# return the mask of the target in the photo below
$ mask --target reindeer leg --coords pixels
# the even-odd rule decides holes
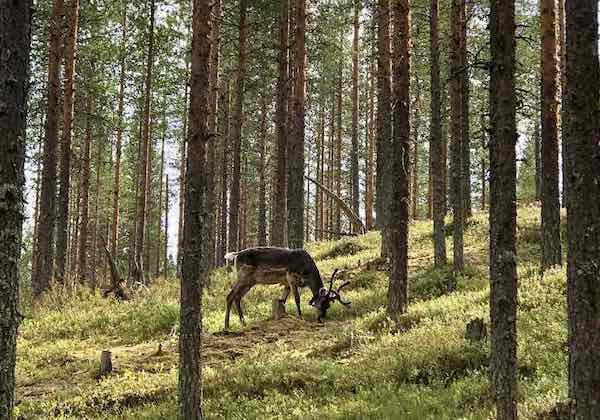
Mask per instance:
[[[299,318],[302,319],[302,317],[300,305],[300,296],[298,287],[294,285],[293,287],[294,297],[298,315]]]
[[[280,300],[285,304],[289,295],[290,291],[290,286],[288,285],[287,284],[284,288],[281,299]]]
[[[249,291],[252,287],[252,285],[248,285],[241,288],[240,289],[236,296],[234,300],[241,324],[244,326],[246,325],[243,314],[241,306],[241,300]]]
[[[225,331],[229,330],[229,323],[231,308],[232,305],[234,300],[235,286],[234,286],[228,295],[226,299],[227,305],[226,309],[225,322],[224,329]]]

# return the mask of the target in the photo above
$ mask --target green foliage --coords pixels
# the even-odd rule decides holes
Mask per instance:
[[[292,301],[288,303],[289,320],[269,321],[271,299],[280,293],[277,287],[257,286],[243,301],[249,326],[242,329],[235,322],[232,335],[218,335],[223,323],[224,298],[234,277],[224,268],[215,271],[204,297],[204,388],[206,417],[217,419],[286,418],[299,419],[392,418],[421,419],[487,419],[493,412],[493,399],[488,380],[489,342],[473,345],[464,340],[465,324],[473,318],[483,318],[489,324],[488,303],[486,215],[476,214],[467,235],[469,239],[466,274],[455,277],[450,268],[432,269],[431,241],[426,235],[431,223],[423,222],[412,224],[411,260],[427,261],[411,268],[409,312],[401,317],[399,324],[392,324],[385,312],[387,276],[378,260],[379,234],[373,233],[341,242],[316,243],[309,245],[315,255],[327,255],[331,249],[362,249],[352,255],[340,255],[317,262],[325,276],[336,266],[348,265],[343,275],[353,283],[344,296],[353,303],[349,309],[334,304],[325,325],[318,325],[304,297],[305,322],[295,319]],[[178,286],[175,281],[161,280],[147,290],[136,291],[131,302],[119,303],[84,291],[71,298],[55,291],[23,322],[19,342],[17,415],[23,418],[173,419],[177,409],[177,358]],[[564,270],[554,270],[540,278],[537,258],[519,265],[520,288],[518,322],[520,393],[519,407],[522,418],[536,418],[566,398],[567,337]],[[530,206],[519,212],[520,253],[535,253],[527,239],[527,230],[535,230],[539,209]],[[114,374],[99,381],[96,377],[99,353],[105,348],[113,351]]]

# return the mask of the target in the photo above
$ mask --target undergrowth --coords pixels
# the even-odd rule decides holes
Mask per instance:
[[[489,343],[472,344],[464,339],[465,323],[474,318],[483,318],[489,324],[487,214],[476,214],[466,227],[465,250],[467,269],[458,277],[450,267],[432,268],[431,222],[412,223],[409,261],[410,307],[397,324],[390,322],[385,311],[387,281],[386,264],[379,259],[380,235],[376,232],[348,239],[310,244],[308,249],[315,258],[325,281],[335,268],[341,268],[341,277],[352,282],[343,295],[352,302],[351,307],[332,306],[325,325],[318,324],[304,291],[303,302],[304,321],[297,319],[291,298],[286,306],[290,317],[279,321],[269,321],[271,300],[281,292],[278,287],[256,286],[243,301],[248,326],[242,329],[233,316],[233,334],[221,335],[225,296],[234,278],[226,269],[215,270],[203,301],[205,335],[203,341],[205,415],[212,419],[387,419],[486,419],[493,415],[493,398],[489,383]],[[118,302],[81,290],[72,297],[55,290],[34,310],[24,310],[26,318],[20,329],[17,366],[17,415],[19,419],[49,418],[72,419],[174,419],[177,411],[177,364],[178,282],[173,279],[161,279],[146,289],[137,290],[130,301]],[[519,402],[520,418],[545,418],[555,412],[567,395],[565,343],[567,339],[564,271],[556,270],[539,277],[538,208],[532,207],[519,210],[519,283],[518,344],[520,391]],[[99,353],[107,348],[113,352],[114,374],[98,381],[97,377]],[[452,255],[449,237],[447,255]]]

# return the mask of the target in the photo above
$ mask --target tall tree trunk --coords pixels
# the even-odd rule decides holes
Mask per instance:
[[[464,0],[453,0],[452,7],[452,25],[453,30],[452,37],[451,64],[451,124],[452,128],[451,151],[451,181],[453,216],[453,237],[454,245],[453,249],[454,257],[453,263],[455,272],[462,272],[464,268],[464,219],[465,209],[464,190],[463,141],[463,114],[464,88],[461,73],[463,69],[461,46],[461,30],[462,26],[461,21],[464,14]]]
[[[0,131],[3,137],[0,143],[0,220],[2,220],[2,230],[0,234],[0,320],[0,400],[0,419],[12,419],[15,400],[15,370],[17,337],[20,320],[19,307],[19,284],[20,274],[19,265],[22,243],[22,223],[24,219],[23,205],[25,178],[24,172],[27,111],[27,93],[29,82],[29,61],[31,38],[31,15],[34,9],[31,1],[16,2],[5,0],[0,0],[0,51],[7,52],[0,60],[0,102],[3,106],[0,116]]]
[[[287,140],[288,136],[287,123],[287,117],[288,111],[287,107],[288,87],[288,28],[289,0],[280,0],[279,38],[278,59],[278,68],[279,72],[277,82],[276,113],[277,161],[275,170],[276,174],[276,180],[274,194],[274,215],[273,228],[270,239],[271,244],[277,246],[285,246],[285,237],[287,204],[286,185],[287,163]]]
[[[168,172],[165,176],[165,212],[164,233],[165,239],[163,245],[163,276],[168,279],[169,273],[168,247],[169,237],[169,218],[170,204],[169,177]]]
[[[88,277],[87,251],[89,215],[89,198],[90,176],[91,145],[92,139],[92,116],[94,112],[94,102],[91,89],[88,89],[86,126],[85,131],[84,143],[82,151],[81,163],[80,190],[81,195],[79,207],[80,212],[79,221],[79,244],[77,270],[78,280],[81,285],[87,281],[91,281]]]
[[[480,174],[481,194],[481,201],[480,203],[482,211],[486,209],[486,198],[487,190],[486,192],[487,182],[487,172],[486,161],[484,155],[483,155],[487,146],[487,141],[486,136],[487,135],[483,134],[481,140],[481,170]]]
[[[43,113],[41,113],[39,130],[40,134],[38,141],[38,148],[36,158],[36,166],[35,189],[35,204],[33,218],[34,228],[33,226],[32,245],[31,249],[32,249],[33,254],[37,248],[36,243],[38,235],[37,233],[39,225],[38,214],[39,216],[40,198],[40,189],[42,173],[42,156],[43,134],[44,118]],[[37,259],[35,253],[32,257],[31,265],[32,263],[31,271],[35,272],[35,264]]]
[[[259,246],[265,246],[267,243],[267,214],[266,191],[266,152],[267,120],[268,116],[267,101],[266,95],[261,98],[261,130],[259,134],[259,151],[258,162],[259,166],[258,170],[259,174],[258,197],[258,209],[257,240]]]
[[[305,9],[305,0],[296,0],[294,69],[295,67],[295,83],[293,109],[294,129],[293,133],[288,144],[289,170],[288,175],[288,243],[291,248],[302,248],[304,243],[304,146],[305,86],[306,82],[305,65],[306,56],[305,49],[305,28],[306,24]]]
[[[467,29],[466,6],[466,0],[462,0],[460,6],[461,6],[460,15],[460,60],[461,72],[460,70],[462,100],[461,101],[461,116],[462,148],[463,182],[463,197],[464,201],[463,214],[465,218],[471,217],[472,213],[471,186],[471,162],[470,139],[470,76],[467,49]]]
[[[337,80],[338,85],[337,86],[336,98],[337,102],[336,111],[336,132],[335,155],[335,191],[338,196],[341,197],[342,170],[342,103],[343,78],[343,62],[340,58],[338,69],[339,72]],[[342,227],[341,222],[341,209],[339,203],[336,203],[334,217],[334,231],[335,229],[334,239],[339,239]],[[343,33],[340,40],[340,46],[342,45],[343,39]]]
[[[115,150],[114,182],[113,193],[113,211],[110,248],[113,258],[118,259],[118,244],[119,230],[120,208],[119,210],[120,200],[121,168],[122,140],[124,127],[124,96],[125,86],[126,64],[127,20],[127,1],[122,1],[122,34],[120,56],[120,76],[118,100],[117,132]]]
[[[202,307],[203,288],[207,275],[207,256],[203,254],[207,230],[205,225],[210,219],[204,207],[205,192],[213,186],[212,181],[206,177],[206,151],[210,133],[208,129],[209,105],[210,32],[211,24],[211,2],[207,0],[194,0],[193,15],[193,30],[189,124],[189,143],[186,175],[187,179],[182,270],[181,287],[179,358],[179,417],[183,419],[198,420],[203,418],[202,407],[202,372],[201,365]]]
[[[240,171],[243,116],[244,86],[246,67],[246,53],[247,31],[246,12],[247,14],[247,0],[239,0],[239,32],[238,55],[238,63],[235,100],[233,112],[233,127],[232,131],[233,151],[233,168],[229,207],[229,234],[228,249],[236,252],[239,248],[239,214],[241,185],[241,176]]]
[[[50,287],[54,271],[54,240],[53,240],[55,224],[57,163],[59,98],[60,90],[59,86],[62,32],[63,0],[53,0],[52,13],[50,20],[49,27],[48,70],[46,100],[47,113],[45,125],[43,165],[40,203],[39,224],[35,255],[37,259],[31,281],[34,298],[37,298]]]
[[[598,286],[600,275],[600,147],[598,141],[598,107],[600,99],[600,72],[598,58],[598,3],[592,0],[566,2],[566,48],[568,52],[566,66],[567,82],[565,92],[565,133],[567,181],[568,241],[568,267],[569,347],[570,360],[569,367],[569,391],[572,419],[600,419],[600,331],[598,327],[600,318],[600,290]]]
[[[408,206],[409,192],[409,175],[410,125],[410,45],[411,41],[410,34],[410,0],[393,0],[392,7],[393,29],[393,75],[393,101],[395,105],[393,112],[392,160],[393,194],[389,199],[390,217],[388,222],[390,237],[391,265],[390,280],[388,292],[388,312],[393,320],[398,321],[400,314],[406,312],[408,303],[408,234],[409,212]]]
[[[317,134],[316,139],[316,152],[317,156],[316,169],[316,180],[323,184],[323,159],[325,132],[325,108],[323,104],[320,104],[319,109]],[[323,192],[316,188],[315,195],[315,221],[314,225],[315,227],[314,233],[316,241],[322,240],[323,229],[322,225],[323,211]]]
[[[81,158],[78,166],[80,167],[77,173],[76,193],[73,200],[72,211],[73,214],[71,223],[70,248],[70,264],[69,262],[70,280],[68,286],[73,288],[78,272],[78,260],[79,238],[79,224],[80,214],[81,192]]]
[[[514,1],[492,0],[491,5],[490,21],[491,43],[490,107],[491,136],[490,141],[490,269],[491,367],[497,411],[496,416],[498,420],[516,419],[518,395],[517,386],[516,324],[517,310],[516,233],[516,144],[517,138],[515,92],[515,11]]]
[[[541,135],[541,214],[542,246],[541,267],[542,271],[562,263],[560,233],[560,206],[559,173],[558,114],[557,102],[558,86],[557,0],[540,0],[541,62],[541,117],[542,128]]]
[[[184,100],[184,108],[183,123],[182,136],[180,148],[180,166],[179,189],[179,212],[178,235],[177,264],[177,276],[181,277],[181,267],[183,255],[183,235],[185,219],[186,179],[187,146],[188,140],[188,110],[189,106],[188,101],[189,73],[187,63],[186,65],[186,76]]]
[[[97,274],[98,270],[97,263],[97,248],[99,225],[99,209],[101,197],[101,182],[104,163],[103,164],[104,141],[105,135],[100,135],[97,142],[96,159],[96,172],[95,191],[96,193],[94,202],[92,236],[92,240],[90,254],[91,260],[89,265],[90,269],[90,284],[93,290],[98,286],[97,279]]]
[[[144,110],[142,133],[140,140],[140,157],[138,177],[137,209],[136,222],[137,222],[135,246],[135,273],[134,280],[145,284],[145,271],[143,254],[145,250],[146,240],[147,217],[148,213],[147,209],[148,189],[149,162],[151,113],[150,109],[152,93],[152,74],[154,59],[154,33],[155,7],[154,0],[150,0],[149,34],[148,41],[148,50],[145,79]]]
[[[220,140],[222,144],[221,185],[221,213],[220,220],[221,224],[220,233],[220,245],[217,257],[217,264],[220,265],[224,264],[224,257],[227,250],[227,216],[228,212],[227,199],[227,193],[229,166],[228,160],[229,150],[229,109],[230,105],[229,98],[229,83],[224,78],[221,84],[221,89],[219,103],[219,127],[218,132]]]
[[[359,106],[358,99],[358,59],[359,37],[359,15],[361,11],[361,2],[356,0],[354,2],[353,32],[352,55],[352,137],[351,160],[352,201],[352,208],[355,213],[359,215],[359,205],[360,201],[359,192],[359,150],[358,138],[359,134],[358,121]],[[352,225],[352,231],[357,232],[359,227]]]
[[[560,64],[560,92],[560,124],[561,140],[562,176],[562,195],[561,206],[566,209],[567,203],[567,192],[566,147],[564,140],[565,132],[565,123],[566,115],[564,109],[565,109],[566,81],[566,44],[565,21],[565,0],[558,0],[558,12],[559,34]]]
[[[375,143],[376,141],[374,133],[375,124],[374,123],[374,110],[375,84],[374,80],[375,76],[375,71],[374,60],[370,59],[368,75],[368,79],[369,91],[367,96],[367,101],[365,115],[366,124],[367,154],[365,161],[365,176],[366,180],[365,195],[365,223],[367,231],[373,230],[374,226],[373,212],[374,202],[374,182],[375,156]]]
[[[542,181],[541,156],[540,147],[541,149],[540,139],[540,135],[539,122],[537,119],[535,122],[533,135],[535,160],[535,197],[536,201],[541,200],[541,187]]]
[[[161,138],[161,155],[160,160],[159,183],[159,201],[157,219],[157,224],[156,226],[157,230],[156,251],[155,249],[156,257],[155,277],[159,277],[160,273],[162,252],[161,241],[162,212],[163,206],[163,181],[165,170],[165,141],[167,126],[166,114],[163,114],[163,130]],[[167,240],[166,235],[164,240]]]
[[[209,112],[208,129],[211,134],[216,136],[217,128],[217,118],[219,83],[219,56],[220,34],[221,6],[221,0],[216,0],[213,5],[213,13],[211,38],[212,42],[211,49],[210,66],[210,73]],[[206,191],[206,205],[209,216],[206,246],[206,250],[208,261],[208,269],[215,268],[216,260],[216,189],[212,188]],[[216,142],[211,140],[208,144],[207,157],[207,176],[211,179],[216,179],[217,161]]]
[[[410,180],[412,189],[411,194],[412,199],[411,201],[412,207],[411,214],[413,219],[418,220],[420,216],[418,203],[420,194],[419,175],[419,140],[421,105],[421,90],[419,78],[417,77],[415,81],[416,93],[413,117],[413,148],[411,168],[411,176]]]
[[[441,267],[447,264],[445,236],[446,194],[445,171],[445,143],[442,131],[442,105],[441,101],[442,91],[440,79],[439,21],[438,16],[439,11],[438,0],[430,0],[430,33],[431,105],[430,154],[431,163],[432,203],[432,209],[434,224],[434,263],[436,267]]]
[[[59,173],[60,184],[57,207],[56,228],[56,249],[55,260],[57,281],[64,284],[66,263],[68,236],[70,178],[71,166],[71,150],[72,128],[74,108],[74,83],[76,50],[79,10],[79,0],[71,0],[69,4],[69,15],[68,32],[66,36],[64,62],[65,70],[63,112],[63,128],[61,142],[61,149]]]
[[[389,159],[391,146],[392,129],[390,116],[392,111],[391,104],[391,91],[390,68],[391,57],[390,48],[390,15],[389,0],[378,0],[377,15],[378,30],[377,37],[377,46],[378,50],[377,59],[378,66],[377,83],[377,147],[376,202],[377,224],[382,233],[382,245],[381,252],[382,256],[388,256],[390,248],[387,224],[388,218],[386,197],[389,197],[391,188]]]

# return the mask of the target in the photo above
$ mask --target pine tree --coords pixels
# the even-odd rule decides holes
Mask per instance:
[[[66,263],[68,236],[69,203],[71,163],[71,144],[74,107],[74,87],[76,52],[79,14],[79,0],[70,0],[69,7],[68,31],[66,35],[64,60],[65,70],[63,110],[63,120],[59,174],[60,185],[58,197],[56,225],[56,252],[55,256],[56,270],[56,277],[59,282],[65,282],[66,272]]]
[[[209,76],[211,44],[209,37],[211,22],[211,2],[207,0],[194,0],[193,11],[193,31],[190,90],[188,152],[186,175],[187,182],[182,265],[181,286],[179,357],[179,417],[188,420],[198,420],[203,418],[202,409],[202,373],[201,364],[202,310],[203,287],[207,273],[208,257],[203,254],[207,231],[205,225],[210,219],[204,207],[205,191],[212,187],[212,180],[206,179],[206,164],[205,155],[210,134],[208,130],[209,106]]]
[[[517,358],[516,354],[517,340],[516,333],[517,299],[516,244],[516,142],[517,138],[515,92],[515,10],[514,1],[492,0],[491,5],[490,23],[491,43],[490,111],[491,132],[490,141],[490,262],[491,368],[497,411],[496,418],[500,420],[517,419]]]
[[[0,233],[0,320],[0,400],[0,419],[12,419],[15,400],[15,372],[17,333],[20,320],[19,307],[19,283],[20,275],[19,266],[22,244],[22,225],[24,217],[23,203],[25,178],[24,170],[25,154],[25,133],[27,117],[27,93],[29,82],[29,58],[31,39],[31,17],[33,6],[31,1],[16,2],[4,0],[0,0],[0,51],[13,53],[4,54],[0,62],[0,102],[2,109],[0,116],[0,130],[4,139],[0,143],[0,218],[2,222]]]
[[[570,340],[569,347],[569,396],[571,400],[571,418],[588,420],[600,418],[600,332],[598,328],[600,301],[598,290],[600,259],[600,151],[598,140],[599,126],[597,112],[600,101],[600,72],[598,60],[598,3],[592,0],[565,2],[566,26],[566,48],[569,53],[566,58],[565,121],[564,143],[566,147],[568,235],[567,299],[568,303]]]
[[[60,63],[61,56],[63,0],[53,0],[52,7],[52,13],[49,26],[48,73],[46,99],[46,113],[44,143],[42,181],[41,185],[38,234],[34,255],[35,263],[35,270],[32,274],[31,282],[34,296],[38,297],[50,287],[54,271],[54,237],[56,201],[57,155],[59,127],[58,128]]]
[[[430,0],[430,41],[431,93],[431,116],[430,147],[432,195],[432,208],[434,223],[434,260],[437,267],[443,266],[447,263],[446,256],[445,230],[446,196],[444,174],[445,165],[444,152],[445,145],[442,136],[442,121],[441,116],[442,112],[441,99],[440,66],[438,8],[438,0]]]
[[[393,170],[391,175],[393,179],[392,195],[389,199],[390,210],[388,223],[390,238],[391,264],[390,280],[388,292],[388,313],[396,322],[402,313],[406,312],[408,303],[408,265],[409,183],[410,115],[409,99],[410,87],[410,0],[393,0],[392,4],[393,34],[393,53],[392,57],[393,73],[393,102],[396,104],[393,111],[393,131],[390,166]]]
[[[541,186],[541,217],[542,245],[541,268],[545,270],[555,265],[561,265],[562,260],[561,251],[560,227],[559,167],[558,156],[559,152],[558,137],[558,110],[557,106],[558,80],[557,4],[556,0],[540,0],[541,62]]]

